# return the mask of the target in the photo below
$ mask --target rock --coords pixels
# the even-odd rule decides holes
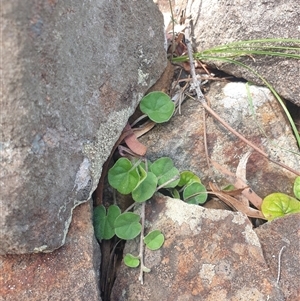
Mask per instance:
[[[52,253],[44,254],[4,255],[0,256],[0,279],[1,285],[0,290],[0,294],[4,300],[9,301],[22,300],[26,301],[55,300],[85,300],[98,301],[102,299],[100,297],[99,286],[100,248],[94,236],[94,230],[91,222],[92,218],[92,207],[89,201],[74,209],[73,214],[73,219],[67,237],[65,245]]]
[[[18,254],[36,252],[50,252],[64,244],[71,219],[72,210],[78,205],[88,200],[97,186],[102,170],[102,166],[130,116],[134,111],[143,94],[153,85],[163,71],[167,63],[164,43],[163,18],[155,4],[150,1],[103,1],[31,1],[17,0],[2,3],[1,25],[2,35],[1,52],[4,58],[2,79],[3,93],[1,101],[1,138],[0,145],[1,167],[1,215],[0,219],[1,235],[0,254]]]
[[[193,16],[197,19],[194,28],[194,37],[197,49],[201,51],[215,46],[237,41],[254,39],[277,38],[288,38],[295,39],[300,37],[299,27],[298,29],[299,12],[298,5],[287,0],[258,1],[254,2],[243,0],[236,3],[221,2],[216,0],[212,1],[206,1],[194,0],[192,7],[192,11],[200,13]],[[298,84],[300,71],[299,66],[299,60],[273,57],[255,56],[254,60],[250,57],[244,57],[240,61],[252,68],[269,82],[281,96],[300,106],[300,88]],[[244,78],[257,84],[263,84],[256,75],[244,68],[230,64],[215,62],[215,64],[218,68],[239,78]],[[213,16],[214,21],[212,23],[211,16]]]
[[[213,110],[233,127],[237,131],[270,155],[272,159],[284,163],[299,172],[300,168],[299,151],[293,135],[280,107],[268,89],[262,87],[248,86],[252,98],[253,106],[256,114],[254,119],[247,97],[247,88],[245,83],[227,83],[215,82],[210,85],[210,90],[207,96]],[[214,170],[208,168],[205,156],[204,142],[203,109],[200,103],[189,98],[181,107],[181,115],[176,115],[167,123],[157,126],[139,140],[148,147],[147,157],[152,161],[165,156],[172,158],[176,167],[181,171],[190,170],[199,176],[205,185],[210,181],[215,180],[221,185],[229,184],[230,180],[225,176]],[[275,191],[280,191],[286,193],[292,193],[293,183],[295,178],[294,174],[272,163],[254,151],[248,160],[246,177],[250,186],[261,198]],[[208,116],[206,120],[208,154],[211,159],[234,173],[241,157],[250,149],[247,145],[223,128],[218,121]],[[261,132],[259,126],[266,132],[268,139]],[[289,148],[293,153],[284,151]]]
[[[164,300],[168,301],[199,300],[213,301],[218,300],[237,300],[252,301],[274,300],[283,301],[284,297],[281,291],[276,285],[276,279],[270,271],[264,258],[260,243],[248,218],[241,213],[222,210],[205,209],[199,206],[187,204],[179,200],[173,199],[159,195],[146,204],[146,218],[147,232],[153,229],[161,229],[165,236],[165,241],[163,247],[156,251],[145,250],[145,265],[151,269],[151,273],[145,273],[143,286],[138,281],[139,270],[129,268],[122,264],[113,289],[111,301],[119,301],[152,300],[150,301]],[[126,243],[124,253],[131,252],[136,256],[139,246],[137,239]]]
[[[300,39],[299,22],[300,15],[298,4],[289,0],[253,1],[242,0],[237,2],[212,0],[212,1],[193,0],[191,4],[191,9],[193,21],[192,32],[194,45],[197,51],[203,51],[223,44],[244,40],[274,38],[283,38]],[[281,96],[300,106],[300,86],[298,86],[300,70],[299,60],[273,57],[259,56],[245,56],[240,61],[246,64],[264,77],[276,90]],[[239,78],[244,78],[257,84],[262,84],[262,81],[257,78],[252,72],[236,65],[214,61],[214,63],[206,61],[216,67]],[[177,16],[177,25],[178,27],[180,18],[187,5],[188,0],[175,0],[173,3],[173,9]],[[165,20],[170,21],[170,10],[167,5],[166,0],[159,0],[158,4],[165,16]]]
[[[285,216],[285,217],[276,219],[259,227],[254,230],[260,240],[264,256],[270,270],[274,276],[278,277],[278,257],[281,250],[284,247],[281,254],[281,259],[279,285],[285,296],[285,300],[291,301],[295,301],[299,300],[300,292],[300,269],[299,264],[300,248],[300,232],[299,228],[300,222],[300,213]]]

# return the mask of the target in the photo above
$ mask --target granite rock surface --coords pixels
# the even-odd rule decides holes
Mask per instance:
[[[78,205],[88,200],[96,187],[102,171],[102,167],[130,116],[149,87],[154,84],[164,70],[167,61],[164,46],[163,18],[153,1],[107,1],[103,0],[65,1],[17,1],[3,1],[1,19],[2,41],[0,45],[3,58],[2,79],[3,93],[1,97],[1,136],[0,145],[1,167],[0,182],[1,196],[0,213],[1,241],[0,254],[18,254],[38,252],[51,252],[64,244],[72,216],[72,210]]]

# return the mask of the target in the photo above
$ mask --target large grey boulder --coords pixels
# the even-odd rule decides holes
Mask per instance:
[[[166,65],[164,45],[163,18],[153,1],[107,1],[103,0],[51,1],[27,1],[21,0],[11,1],[5,0],[2,4],[1,25],[2,33],[1,50],[3,57],[2,80],[3,94],[1,98],[1,137],[0,144],[1,172],[0,176],[1,202],[0,214],[1,240],[0,254],[11,253],[49,252],[64,244],[72,216],[72,211],[76,206],[89,199],[97,185],[103,165],[124,126],[146,90],[158,79]]]

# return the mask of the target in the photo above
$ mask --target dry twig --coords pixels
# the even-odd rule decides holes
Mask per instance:
[[[281,269],[281,258],[283,250],[287,247],[285,246],[283,246],[280,251],[278,257],[278,270],[277,279],[276,283],[279,284]]]

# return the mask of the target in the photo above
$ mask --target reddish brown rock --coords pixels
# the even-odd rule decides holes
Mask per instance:
[[[277,278],[278,276],[278,257],[281,250],[283,248],[281,255],[281,260],[280,268],[281,270],[278,283],[280,288],[283,290],[285,297],[287,301],[298,301],[300,294],[300,268],[299,264],[300,260],[300,213],[285,216],[285,217],[276,219],[261,226],[255,230],[256,233],[261,243],[263,251],[264,257],[269,267],[272,274]]]
[[[92,211],[90,203],[84,203],[73,210],[73,218],[65,245],[59,249],[51,253],[45,253],[22,255],[6,255],[0,257],[1,266],[0,275],[0,279],[1,285],[0,290],[1,300],[11,301],[20,300],[25,301],[58,300],[62,301],[79,300],[97,301],[101,300],[98,287],[99,283],[100,249],[97,242],[94,237],[94,233],[92,223]]]
[[[223,300],[247,301],[284,300],[282,292],[276,285],[276,279],[270,271],[263,256],[260,243],[248,219],[241,213],[220,210],[206,209],[199,206],[187,204],[181,201],[157,195],[154,200],[148,203],[146,208],[147,232],[153,229],[161,229],[165,236],[165,242],[162,248],[156,251],[145,250],[145,265],[152,270],[144,275],[144,285],[140,284],[138,280],[139,270],[122,266],[114,286],[111,301],[159,300],[172,301],[181,301],[204,300],[208,301]],[[124,253],[131,252],[138,255],[138,241],[129,241]]]

